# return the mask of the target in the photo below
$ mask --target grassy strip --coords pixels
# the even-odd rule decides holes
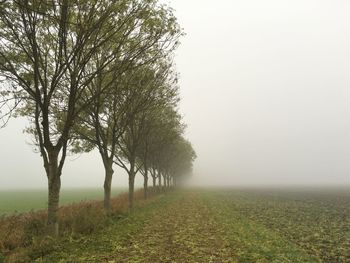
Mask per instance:
[[[222,237],[223,233],[220,227],[208,212],[208,208],[197,194],[174,192],[156,199],[144,207],[135,209],[132,214],[121,220],[114,222],[107,228],[90,236],[75,240],[67,240],[53,253],[45,257],[41,262],[141,262],[145,263],[162,262],[236,262],[234,252]]]
[[[53,252],[36,260],[39,262],[115,262],[111,259],[110,261],[111,255],[120,255],[121,251],[130,248],[130,252],[137,247],[134,247],[131,242],[131,238],[141,232],[144,228],[149,219],[153,218],[154,214],[163,211],[164,207],[175,201],[176,195],[170,193],[166,195],[160,195],[150,200],[137,203],[134,209],[128,214],[116,220],[117,219],[111,220],[106,227],[90,235],[86,235],[75,238],[71,237],[63,238],[61,239]]]

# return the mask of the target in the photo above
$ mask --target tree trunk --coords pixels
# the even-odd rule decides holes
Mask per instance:
[[[156,185],[156,178],[153,174],[152,178],[153,180],[153,188],[155,191]]]
[[[54,236],[58,236],[59,231],[58,216],[59,204],[59,200],[61,184],[61,180],[60,176],[61,174],[58,167],[58,154],[54,153],[49,153],[49,162],[46,168],[46,171],[48,179],[48,222],[47,220],[49,234]]]
[[[167,176],[163,175],[164,189],[165,192],[167,187],[167,182],[166,177]]]
[[[133,208],[134,194],[134,181],[135,177],[134,166],[132,163],[131,166],[129,173],[129,209]]]
[[[112,179],[114,172],[114,171],[112,168],[112,163],[111,163],[105,166],[105,172],[104,191],[104,208],[107,213],[110,213],[111,211],[111,191]]]
[[[148,195],[148,176],[147,172],[145,172],[144,177],[144,199],[147,199]]]
[[[158,176],[158,191],[160,192],[162,188],[162,184],[161,175],[160,173]]]

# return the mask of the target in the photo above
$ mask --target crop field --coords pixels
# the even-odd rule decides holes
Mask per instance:
[[[303,190],[233,190],[197,190],[174,192],[159,196],[151,200],[144,206],[135,208],[130,214],[111,222],[108,226],[88,236],[63,238],[56,246],[53,252],[41,257],[42,262],[233,262],[343,262],[350,262],[350,191],[316,190],[309,191]]]
[[[35,210],[46,209],[47,205],[47,191],[43,190],[26,190],[18,191],[11,190],[1,191],[0,189],[0,215],[8,214],[19,213]],[[61,193],[60,202],[63,205],[69,204],[82,201],[91,200],[103,200],[103,189],[92,188],[90,189],[63,189]],[[116,188],[112,190],[114,196],[126,191],[128,189],[120,188]]]

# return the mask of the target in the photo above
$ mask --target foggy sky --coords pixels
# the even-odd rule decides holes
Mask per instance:
[[[350,184],[350,15],[350,2],[346,0],[230,0],[204,1],[173,0],[168,2],[175,10],[180,23],[186,33],[176,57],[177,68],[180,73],[181,98],[181,112],[188,127],[186,136],[191,140],[198,156],[195,165],[195,174],[192,180],[193,184],[226,185]],[[21,132],[25,127],[25,120],[17,119],[10,122],[9,126],[0,131],[0,188],[36,188],[45,187],[47,183],[41,159],[29,144],[31,137]],[[62,187],[88,186],[95,187],[103,185],[103,166],[97,152],[68,157],[62,176]],[[113,180],[113,186],[126,186],[128,181],[124,172],[117,170]]]

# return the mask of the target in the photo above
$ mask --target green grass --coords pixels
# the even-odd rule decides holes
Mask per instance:
[[[47,205],[47,190],[7,190],[5,191],[0,191],[0,215],[16,213],[16,212],[20,213],[29,211],[34,210],[46,209]],[[90,189],[63,189],[61,193],[60,200],[61,205],[71,204],[71,203],[89,200],[103,200],[103,189],[96,189],[92,188]],[[121,188],[117,188],[112,190],[114,196],[126,191],[128,189]]]

